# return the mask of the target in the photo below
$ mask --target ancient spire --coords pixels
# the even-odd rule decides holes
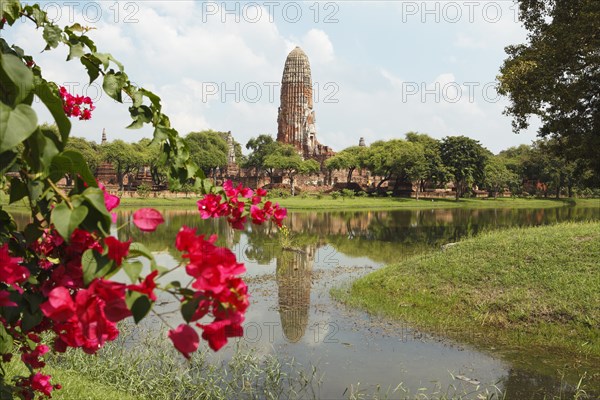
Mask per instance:
[[[289,53],[285,63],[283,73],[280,100],[280,106],[278,112],[278,128],[277,141],[295,146],[305,157],[313,153],[317,143],[316,139],[315,116],[313,109],[312,86],[311,70],[308,58],[301,47],[297,47]]]
[[[107,138],[105,130],[105,128],[103,128],[102,135],[101,144],[103,145],[107,142]]]
[[[228,154],[228,164],[235,164],[236,162],[235,152],[235,148],[231,131],[228,131],[227,134]]]
[[[364,147],[366,147],[365,141],[363,137],[360,137],[359,144],[359,146]]]

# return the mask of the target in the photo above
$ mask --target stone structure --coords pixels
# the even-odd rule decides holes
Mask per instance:
[[[304,336],[308,321],[309,316],[312,268],[314,262],[315,246],[308,246],[303,250],[285,250],[277,259],[276,277],[278,288],[278,297],[279,311],[283,333],[287,340],[291,342],[297,342]]]
[[[116,172],[111,162],[102,162],[98,167],[96,171],[96,176],[97,180],[108,186],[113,186],[118,184],[117,179]],[[107,136],[104,128],[102,132],[101,142],[101,146],[107,144]]]
[[[230,177],[234,177],[239,175],[240,171],[239,165],[236,162],[235,147],[233,137],[230,130],[226,135],[226,141],[228,146],[227,167],[226,171],[226,175]]]
[[[278,112],[278,128],[277,141],[287,144],[293,145],[304,158],[313,158],[318,159],[334,153],[328,147],[320,144],[316,137],[316,119],[313,107],[312,80],[309,59],[300,47],[296,47],[289,54],[285,62],[281,84],[280,105]]]

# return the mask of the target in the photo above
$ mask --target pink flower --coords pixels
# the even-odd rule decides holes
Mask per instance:
[[[282,226],[282,222],[283,220],[287,215],[287,209],[281,207],[277,204],[275,204],[274,209],[272,220],[280,227]]]
[[[154,295],[154,290],[157,286],[154,280],[158,274],[159,270],[155,270],[147,276],[141,284],[129,285],[126,288],[130,290],[139,292],[144,294],[148,296],[150,300],[155,301],[157,300],[155,293]]]
[[[116,326],[116,322],[131,314],[124,302],[125,290],[125,285],[110,281],[95,279],[88,288],[79,290],[73,299],[67,289],[63,287],[58,287],[50,291],[48,301],[39,306],[43,314],[54,322],[53,330],[58,334],[54,347],[56,351],[64,351],[68,347],[81,347],[84,352],[93,354],[103,346],[105,342],[113,340],[117,337],[119,332]]]
[[[51,375],[44,375],[38,372],[31,378],[31,388],[34,390],[44,394],[46,396],[50,397],[51,393],[54,388],[50,383]]]
[[[150,208],[143,208],[136,211],[133,215],[133,223],[142,231],[147,232],[151,232],[155,231],[158,225],[164,223],[164,219],[158,210]]]
[[[10,257],[8,245],[6,242],[0,249],[0,281],[4,282],[10,285],[12,285],[26,281],[30,275],[29,269],[19,264],[23,259],[19,257]]]
[[[215,218],[226,215],[228,209],[226,203],[221,203],[222,196],[218,195],[212,194],[208,194],[201,198],[197,203],[200,214],[202,219]]]
[[[211,324],[203,325],[198,324],[203,330],[202,338],[208,341],[210,347],[215,351],[217,351],[227,343],[227,338],[232,337],[241,337],[243,334],[243,329],[239,323],[234,323],[230,320],[214,320]]]
[[[45,345],[37,345],[35,349],[32,351],[24,353],[21,356],[22,361],[27,364],[32,368],[36,369],[37,368],[42,368],[45,366],[45,362],[39,358],[49,351],[49,347]]]
[[[120,202],[120,198],[107,192],[105,186],[100,182],[96,182],[98,183],[98,187],[103,191],[104,196],[104,200],[107,211],[111,211],[115,208],[119,206]]]
[[[175,347],[182,355],[188,359],[190,358],[190,353],[194,352],[198,349],[199,343],[199,337],[196,331],[190,326],[186,324],[180,324],[176,329],[168,331],[168,336],[172,341]]]
[[[69,290],[64,287],[56,287],[49,293],[47,301],[40,306],[42,313],[47,317],[55,321],[61,322],[69,319],[75,313],[75,306],[71,297]]]
[[[256,205],[252,205],[250,210],[250,214],[252,219],[253,224],[261,224],[265,222],[266,220],[265,212],[257,206]]]
[[[91,113],[95,108],[90,98],[81,96],[74,96],[69,93],[62,85],[59,89],[59,94],[63,102],[63,110],[67,116],[75,117],[79,117],[80,120],[89,120],[91,117]]]
[[[108,258],[115,261],[119,267],[122,263],[123,258],[127,256],[129,252],[129,248],[132,240],[125,242],[121,242],[112,236],[110,236],[106,238],[105,237],[104,241],[108,248]]]

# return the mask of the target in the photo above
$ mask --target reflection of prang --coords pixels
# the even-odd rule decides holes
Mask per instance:
[[[277,259],[277,276],[279,307],[279,312],[282,325],[282,329],[285,336],[290,342],[297,342],[304,336],[306,328],[308,324],[308,316],[310,304],[311,277],[314,260],[315,249],[307,246],[304,251],[285,251]]]

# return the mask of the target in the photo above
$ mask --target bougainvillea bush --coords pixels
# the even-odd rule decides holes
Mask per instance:
[[[177,350],[187,358],[199,348],[200,335],[215,352],[226,344],[228,338],[240,336],[248,299],[247,287],[240,276],[246,270],[229,249],[215,246],[216,236],[205,236],[183,225],[172,243],[182,254],[189,282],[168,281],[170,271],[157,264],[152,254],[140,243],[119,241],[111,232],[115,209],[119,206],[119,198],[111,194],[94,178],[80,153],[65,149],[71,130],[70,118],[89,120],[95,107],[90,98],[70,93],[63,87],[44,79],[41,67],[22,49],[0,39],[0,185],[9,195],[9,202],[25,201],[31,210],[31,223],[19,230],[10,214],[0,207],[0,397],[31,398],[49,396],[61,386],[43,372],[45,353],[63,352],[70,346],[92,355],[120,334],[116,323],[130,317],[137,323],[152,312],[158,290],[166,292],[179,302],[183,323],[168,330],[168,336]],[[38,5],[24,5],[12,0],[1,0],[0,29],[6,30],[19,23],[35,24],[47,44],[45,52],[61,46],[68,49],[67,61],[80,62],[92,82],[102,80],[103,91],[119,103],[128,98],[132,130],[149,123],[153,128],[153,143],[161,145],[161,162],[167,167],[170,188],[175,190],[191,184],[204,195],[198,202],[199,218],[226,218],[233,228],[242,229],[247,220],[257,224],[271,222],[280,226],[287,210],[265,200],[266,192],[238,186],[229,181],[218,187],[204,177],[202,171],[190,161],[187,147],[161,110],[161,101],[158,96],[131,83],[121,64],[109,54],[99,52],[87,33],[89,29],[77,24],[61,28],[52,23]],[[143,232],[153,232],[164,220],[157,210],[144,208],[134,212],[131,222]],[[50,112],[59,133],[40,125],[32,105],[35,100],[42,103]],[[8,378],[3,363],[23,362],[29,375]],[[67,173],[75,178],[72,188],[62,190],[57,184]],[[130,282],[115,282],[111,277],[123,269]],[[142,276],[142,260],[150,266],[150,274]]]

